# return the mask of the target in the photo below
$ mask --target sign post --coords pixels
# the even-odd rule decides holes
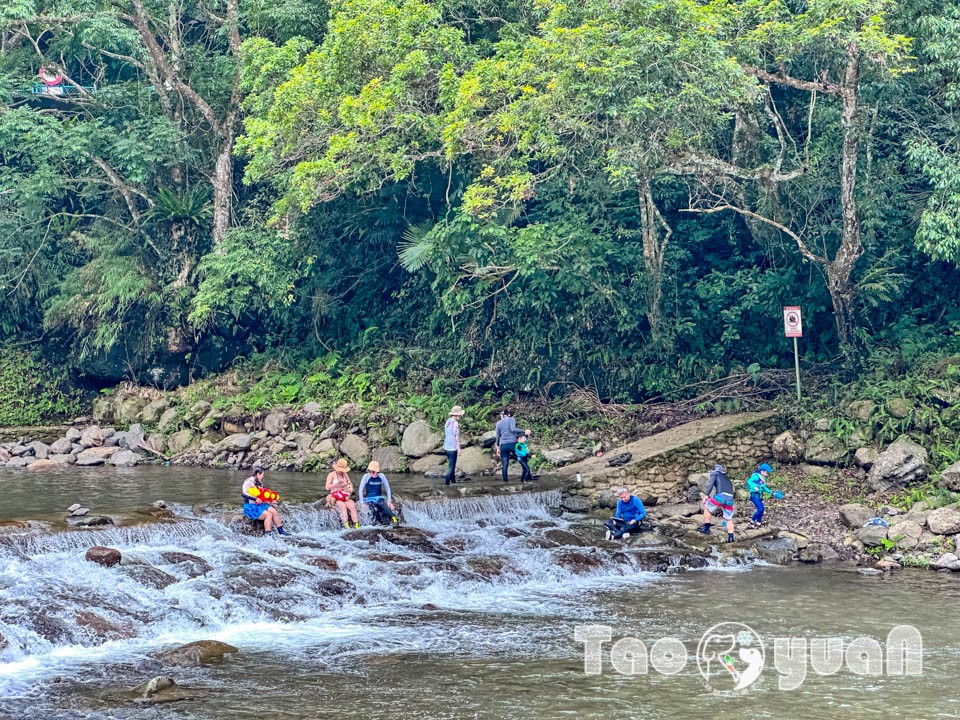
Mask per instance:
[[[799,364],[798,345],[797,337],[802,337],[802,319],[801,308],[796,306],[784,306],[783,311],[785,336],[793,338],[795,361],[797,396],[798,403],[801,399],[801,390]]]

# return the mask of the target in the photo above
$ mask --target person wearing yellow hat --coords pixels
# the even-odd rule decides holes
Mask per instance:
[[[380,471],[380,466],[377,461],[373,461],[368,464],[367,472],[362,478],[358,493],[361,503],[366,503],[378,524],[398,526],[395,506],[392,502],[391,490],[387,478]]]
[[[340,458],[334,464],[332,470],[327,477],[325,487],[329,494],[327,500],[328,506],[338,511],[345,528],[351,528],[351,521],[353,528],[359,528],[357,507],[352,499],[353,487],[348,475],[350,468],[345,458]]]
[[[450,411],[450,417],[446,422],[444,430],[445,434],[444,444],[444,448],[448,461],[448,470],[445,479],[445,485],[456,484],[455,476],[457,460],[461,453],[459,420],[464,414],[463,408],[456,404]]]

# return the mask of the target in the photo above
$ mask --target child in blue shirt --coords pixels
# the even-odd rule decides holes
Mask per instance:
[[[514,453],[522,467],[521,482],[528,482],[532,481],[532,475],[528,465],[527,459],[529,455],[528,442],[528,436],[525,434],[519,434]]]

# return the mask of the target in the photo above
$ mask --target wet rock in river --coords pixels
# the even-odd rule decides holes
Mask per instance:
[[[193,642],[159,653],[156,658],[169,665],[180,666],[196,666],[208,663],[222,661],[224,655],[239,652],[237,647],[215,640],[203,640]]]
[[[325,570],[332,572],[339,570],[339,564],[335,559],[318,555],[317,557],[303,558],[302,561],[306,564]]]
[[[114,524],[113,517],[102,515],[87,515],[83,517],[69,517],[66,519],[68,524],[75,527],[93,527],[110,525]]]
[[[177,578],[148,564],[138,564],[134,565],[124,565],[123,569],[126,574],[139,583],[156,589],[161,590],[177,582]]]
[[[554,560],[557,564],[575,574],[590,574],[603,567],[604,565],[603,561],[594,555],[585,552],[573,550],[564,550],[557,552],[554,556]]]
[[[562,546],[585,546],[589,544],[573,533],[565,530],[557,529],[550,529],[543,532],[543,537],[550,541]]]
[[[55,460],[49,459],[39,459],[29,464],[27,469],[32,470],[42,470],[55,469],[62,466],[61,464]]]
[[[366,541],[374,544],[382,539],[388,542],[422,553],[436,555],[447,554],[447,550],[434,542],[432,538],[436,537],[436,533],[422,529],[406,526],[394,528],[380,528],[353,530],[344,534],[343,539],[350,541]]]
[[[101,640],[128,639],[136,637],[136,630],[130,625],[111,621],[89,610],[79,610],[74,615],[77,625],[86,629],[93,635]]]
[[[755,546],[760,556],[764,561],[776,564],[785,564],[790,562],[797,551],[797,545],[793,538],[787,537],[776,537],[778,538],[766,539],[757,541]]]
[[[492,555],[490,556],[475,556],[467,558],[467,565],[472,571],[485,578],[489,579],[501,575],[509,562],[508,558],[501,556]]]
[[[111,567],[120,564],[122,557],[120,551],[115,549],[101,546],[95,546],[88,549],[85,555],[85,559],[107,567]]]
[[[187,564],[193,566],[200,571],[196,574],[204,574],[211,571],[212,567],[203,558],[188,553],[175,551],[168,551],[160,554],[164,561],[170,564],[177,565]]]
[[[328,597],[351,595],[356,593],[356,586],[352,583],[346,580],[339,578],[327,578],[313,584],[313,589],[317,594]]]

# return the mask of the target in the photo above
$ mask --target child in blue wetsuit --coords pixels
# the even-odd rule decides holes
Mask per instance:
[[[762,520],[765,509],[763,502],[763,494],[773,495],[772,491],[765,485],[765,479],[772,471],[771,466],[765,463],[759,466],[756,472],[752,474],[748,480],[748,489],[750,493],[750,499],[756,509],[751,520],[753,526],[759,528],[762,524]]]
[[[528,438],[526,434],[521,434],[518,437],[514,452],[522,468],[521,482],[528,482],[532,481],[532,475],[528,463],[529,450],[528,447]]]
[[[363,476],[358,492],[360,503],[367,503],[376,523],[383,525],[397,525],[399,521],[396,515],[396,510],[392,500],[390,485],[386,477],[380,471],[380,464],[376,461],[372,461],[368,466],[368,472]]]
[[[606,540],[620,539],[627,533],[639,533],[642,528],[642,521],[646,514],[645,509],[640,499],[632,495],[628,489],[624,487],[618,490],[619,498],[615,516],[604,523],[607,529]]]

